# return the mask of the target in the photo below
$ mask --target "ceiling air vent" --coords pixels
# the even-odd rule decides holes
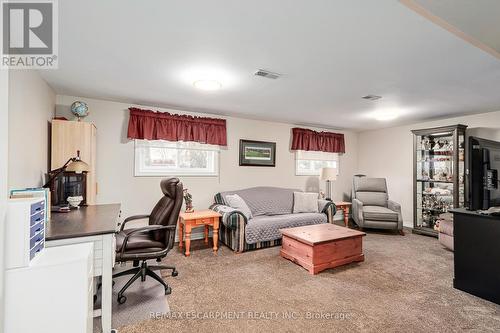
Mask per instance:
[[[258,69],[254,74],[254,75],[264,77],[270,79],[276,79],[280,77],[281,76],[280,74],[265,70],[262,69]]]
[[[374,101],[382,98],[381,96],[373,95],[365,95],[367,96],[363,96],[362,98],[368,100]]]

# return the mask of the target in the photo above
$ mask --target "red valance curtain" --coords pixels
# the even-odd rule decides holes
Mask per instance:
[[[129,110],[130,114],[128,128],[128,139],[135,139],[157,140],[178,141],[190,141],[222,146],[227,146],[226,120],[213,118],[171,114],[166,112],[158,112],[147,110],[143,110],[131,107]]]
[[[320,151],[334,153],[345,153],[345,147],[344,134],[329,132],[319,132],[307,129],[299,128],[292,128],[292,141],[291,150]]]

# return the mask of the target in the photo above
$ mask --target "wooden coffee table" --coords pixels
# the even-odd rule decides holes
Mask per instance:
[[[291,228],[284,229],[280,229],[283,237],[282,242],[281,256],[298,264],[308,270],[310,274],[316,274],[326,269],[335,267],[353,262],[359,262],[364,261],[364,255],[362,251],[362,238],[366,233],[355,230],[327,223],[322,224]]]

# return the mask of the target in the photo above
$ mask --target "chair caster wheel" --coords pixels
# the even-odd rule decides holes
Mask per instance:
[[[119,296],[118,299],[117,298],[119,304],[124,304],[126,302],[127,298],[128,297],[121,295],[123,296]]]
[[[166,287],[165,290],[165,295],[170,295],[172,291],[171,287]]]
[[[172,271],[172,272],[171,276],[174,277],[178,276],[178,271]]]

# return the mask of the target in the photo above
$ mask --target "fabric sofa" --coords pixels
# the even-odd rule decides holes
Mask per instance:
[[[403,224],[401,206],[397,203],[388,199],[387,186],[385,178],[354,177],[353,182],[353,203],[352,201],[353,218],[356,224],[361,228],[392,229],[398,230],[402,234]]]
[[[333,223],[333,217],[336,211],[335,205],[330,201],[318,199],[318,213],[299,213],[293,214],[293,193],[300,190],[272,187],[254,187],[247,189],[217,193],[214,198],[215,202],[210,208],[222,215],[219,233],[220,241],[236,252],[240,252],[279,245],[281,244],[281,234],[278,229],[325,223]],[[239,211],[228,206],[225,197],[230,194],[238,194],[245,202],[251,210],[253,217],[249,220]]]

